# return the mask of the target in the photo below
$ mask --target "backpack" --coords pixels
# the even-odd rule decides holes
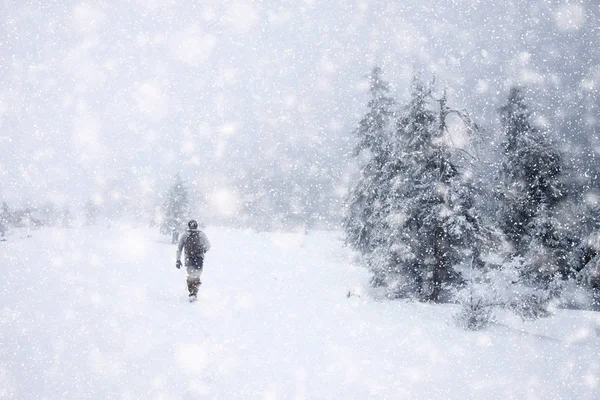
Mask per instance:
[[[197,260],[202,259],[205,252],[205,249],[203,243],[200,238],[200,235],[198,231],[191,231],[186,239],[184,246],[187,257],[191,260]]]

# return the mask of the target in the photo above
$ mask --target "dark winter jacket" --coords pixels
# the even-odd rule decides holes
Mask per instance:
[[[202,268],[204,255],[211,247],[210,243],[205,233],[199,230],[188,230],[183,234],[179,240],[177,250],[177,261],[181,261],[181,255],[185,247],[186,242],[188,238],[192,235],[198,235],[198,237],[201,249],[201,252],[199,256],[195,256],[194,254],[190,254],[186,251],[185,257],[185,261],[186,267]]]

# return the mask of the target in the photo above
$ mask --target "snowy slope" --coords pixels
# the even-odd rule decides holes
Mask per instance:
[[[558,311],[555,318],[525,323],[507,316],[486,331],[476,333],[459,330],[450,323],[454,307],[374,300],[363,292],[367,273],[351,264],[335,233],[315,232],[308,235],[261,233],[221,228],[206,229],[213,246],[207,257],[199,301],[195,304],[187,303],[184,271],[174,269],[175,247],[147,229],[114,228],[33,231],[31,238],[20,239],[15,236],[0,244],[0,399],[10,399],[478,399],[600,399],[600,315],[590,312]],[[349,290],[359,295],[346,297]]]

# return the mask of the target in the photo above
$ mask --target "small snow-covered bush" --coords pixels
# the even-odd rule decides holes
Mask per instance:
[[[459,292],[459,301],[461,305],[460,311],[454,316],[454,320],[458,327],[468,330],[479,330],[485,328],[494,320],[493,305],[485,297],[483,292],[478,291],[476,285],[470,285],[470,287],[463,291]]]
[[[461,307],[455,318],[457,325],[463,328],[473,330],[482,329],[494,319],[494,309],[506,309],[513,312],[525,320],[535,319],[551,315],[548,307],[557,296],[560,291],[560,286],[556,280],[546,287],[537,287],[524,280],[523,271],[527,267],[523,258],[515,257],[500,266],[488,267],[484,269],[470,269],[470,276],[464,288],[457,292],[456,298]]]
[[[557,278],[551,281],[546,285],[538,284],[528,281],[529,272],[527,271],[531,268],[522,257],[514,257],[500,268],[492,271],[488,274],[488,278],[496,297],[496,301],[499,306],[513,312],[525,320],[531,320],[552,315],[548,308],[552,301],[557,298],[561,290],[561,286]]]

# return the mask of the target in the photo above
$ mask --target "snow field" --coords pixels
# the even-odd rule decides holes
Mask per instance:
[[[188,304],[184,270],[175,270],[175,247],[149,229],[117,228],[107,229],[45,229],[32,232],[32,238],[16,238],[0,243],[0,399],[446,399],[600,399],[600,315],[592,312],[558,310],[554,318],[525,323],[507,314],[500,315],[498,323],[481,332],[465,332],[452,325],[455,306],[422,304],[402,301],[376,301],[367,291],[368,272],[353,265],[336,232],[312,232],[308,234],[258,233],[210,226],[206,231],[213,249],[207,254],[198,303]]]

